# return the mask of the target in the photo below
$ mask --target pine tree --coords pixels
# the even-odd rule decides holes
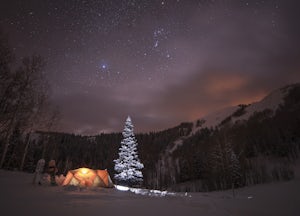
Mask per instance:
[[[121,142],[121,146],[119,149],[119,159],[114,160],[115,164],[115,169],[116,173],[114,177],[117,183],[129,186],[138,186],[142,184],[143,180],[143,175],[141,171],[144,167],[144,166],[140,161],[138,157],[137,148],[138,143],[137,142],[133,130],[134,127],[129,116],[126,120],[124,129],[122,134],[124,138]]]
[[[231,146],[230,145],[229,152],[229,169],[231,180],[233,196],[235,196],[235,190],[234,192],[235,186],[237,184],[241,177],[241,170],[240,163],[237,157],[237,156],[233,150]]]
[[[234,151],[232,146],[230,142],[225,138],[224,137],[223,142],[217,142],[211,153],[211,167],[215,177],[217,181],[218,187],[223,190],[232,187],[233,191],[233,195],[235,186],[239,183],[241,176],[241,172],[240,163],[238,159],[238,157]]]

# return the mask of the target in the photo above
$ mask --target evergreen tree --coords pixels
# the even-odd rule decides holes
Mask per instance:
[[[124,129],[122,134],[124,138],[121,142],[121,146],[119,149],[119,159],[114,160],[115,164],[115,169],[116,173],[114,177],[117,183],[130,186],[134,186],[141,185],[143,181],[143,175],[141,171],[144,167],[144,166],[140,161],[138,157],[137,148],[137,142],[133,130],[133,125],[129,116],[126,120]]]
[[[236,184],[240,183],[239,182],[241,177],[241,170],[240,163],[237,156],[233,150],[231,145],[230,147],[229,145],[228,149],[229,157],[229,171],[231,179],[231,184],[232,188],[233,196],[235,196],[235,189],[234,191]]]
[[[233,149],[232,145],[225,137],[223,142],[217,142],[211,154],[211,158],[212,162],[211,166],[214,177],[217,182],[217,189],[219,189],[223,190],[232,187],[233,191],[235,187],[239,182],[241,175],[240,163],[236,154]]]

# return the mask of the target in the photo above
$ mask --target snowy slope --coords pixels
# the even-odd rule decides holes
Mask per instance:
[[[123,192],[115,189],[66,189],[59,186],[55,187],[47,186],[32,186],[31,182],[33,175],[24,173],[6,171],[0,170],[0,183],[1,215],[8,216],[26,215],[37,216],[60,216],[70,215],[74,216],[91,215],[104,215],[108,216],[115,215],[131,216],[140,215],[146,216],[151,215],[164,216],[166,215],[179,216],[185,215],[190,216],[197,216],[201,215],[210,216],[248,216],[252,215],[259,216],[266,216],[270,215],[275,216],[294,216],[299,215],[300,209],[300,198],[299,194],[300,188],[300,179],[298,178],[290,182],[278,183],[274,183],[266,185],[259,185],[252,187],[237,190],[237,196],[233,198],[230,191],[203,193],[197,193],[179,194],[161,197],[136,194],[128,191]]]
[[[201,128],[211,128],[215,127],[221,123],[225,118],[233,114],[239,107],[238,106],[234,106],[232,107],[228,107],[215,112],[209,114],[201,119],[202,120],[204,120],[204,123],[200,126],[202,127],[194,127],[193,133],[200,129]],[[194,122],[194,125],[196,125],[196,122]]]
[[[197,121],[194,122],[194,127],[192,133],[193,134],[202,128],[213,128],[219,126],[222,121],[231,116],[231,121],[234,123],[243,121],[247,121],[253,114],[257,112],[261,112],[267,109],[268,109],[272,110],[274,114],[275,112],[284,101],[284,98],[291,88],[293,88],[293,85],[286,87],[276,90],[272,92],[260,101],[259,102],[255,102],[247,106],[244,111],[245,113],[239,116],[232,116],[240,107],[238,106],[228,107],[219,111],[209,114],[200,119],[204,121],[202,125],[197,127]]]
[[[179,147],[183,145],[184,139],[185,139],[191,136],[196,133],[196,132],[202,128],[212,128],[217,126],[223,120],[227,117],[233,114],[239,107],[237,106],[233,107],[228,107],[226,108],[212,113],[199,120],[198,121],[202,121],[204,122],[201,126],[197,126],[197,121],[195,121],[194,123],[193,121],[193,127],[191,132],[188,136],[182,137],[181,137],[175,141],[167,148],[166,153],[166,154],[170,155],[171,154]]]
[[[246,113],[243,115],[239,117],[234,117],[233,120],[235,122],[242,120],[248,120],[250,116],[251,116],[256,112],[261,112],[267,109],[271,109],[274,113],[284,101],[283,99],[288,91],[284,91],[283,89],[279,89],[274,91],[259,102],[256,102],[252,104],[245,108]]]
[[[233,116],[235,112],[239,110],[241,106],[234,106],[225,108],[209,114],[198,120],[193,122],[193,127],[192,131],[188,136],[179,138],[179,139],[172,143],[172,145],[167,149],[167,153],[173,153],[178,147],[182,146],[184,139],[185,139],[193,135],[198,131],[203,128],[214,128],[220,125],[222,121],[231,116],[231,121],[234,123],[248,120],[255,112],[259,112],[263,111],[267,109],[273,110],[275,112],[283,101],[284,96],[288,93],[289,87],[288,88],[284,88],[276,90],[272,92],[260,101],[259,102],[255,102],[247,106],[244,111],[245,113],[240,116]],[[199,121],[202,121],[201,125],[197,125]]]
[[[284,103],[284,97],[288,94],[291,89],[295,87],[299,87],[300,84],[290,85],[276,90],[272,92],[260,101],[247,105],[244,109],[242,114],[236,115],[234,114],[241,109],[241,106],[234,106],[225,108],[207,115],[202,118],[197,120],[193,122],[193,127],[191,132],[189,135],[181,137],[169,145],[162,157],[162,158],[167,158],[177,149],[183,145],[184,140],[194,135],[198,131],[204,128],[214,128],[220,126],[223,120],[230,118],[231,123],[236,123],[246,121],[254,114],[257,112],[261,112],[267,109],[272,110],[274,114],[278,108]]]

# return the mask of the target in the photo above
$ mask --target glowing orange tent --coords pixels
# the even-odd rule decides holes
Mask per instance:
[[[62,184],[63,186],[70,185],[78,186],[95,187],[104,187],[109,188],[114,186],[110,177],[107,171],[108,170],[94,170],[87,168],[78,168],[80,169],[70,170],[67,174],[67,175]]]

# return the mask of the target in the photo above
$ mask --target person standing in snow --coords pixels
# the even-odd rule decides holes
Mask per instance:
[[[50,160],[48,164],[48,172],[50,175],[50,182],[52,186],[58,185],[57,184],[55,178],[55,174],[57,173],[58,169],[56,168],[56,164],[55,160]]]
[[[45,164],[45,160],[44,159],[40,159],[37,163],[35,171],[33,180],[33,184],[37,183],[35,182],[37,181],[40,186],[41,184],[41,182],[44,169]]]

